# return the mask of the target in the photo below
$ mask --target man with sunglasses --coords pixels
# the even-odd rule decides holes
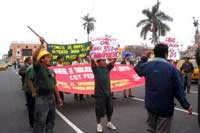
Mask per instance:
[[[56,105],[55,104],[55,98],[54,94],[55,94],[57,98],[57,102],[59,106],[62,106],[62,101],[59,95],[59,94],[58,90],[56,86],[55,73],[47,67],[51,66],[51,62],[52,56],[48,51],[41,49],[45,46],[44,45],[45,40],[41,36],[40,40],[41,44],[40,46],[35,52],[33,56],[33,69],[34,71],[36,91],[32,91],[32,95],[35,96],[35,114],[34,129],[34,133],[53,133],[54,124],[55,118],[55,109]]]

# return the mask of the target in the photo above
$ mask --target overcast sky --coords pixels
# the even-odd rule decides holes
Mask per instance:
[[[122,45],[127,45],[140,44],[144,42],[140,37],[140,28],[136,28],[137,22],[146,17],[140,12],[145,8],[151,8],[155,4],[157,0],[0,0],[0,57],[7,52],[12,41],[30,41],[37,42],[38,38],[27,29],[26,25],[30,25],[34,29],[49,42],[54,42],[75,43],[74,38],[78,39],[78,42],[87,42],[87,35],[82,26],[83,20],[80,18],[88,13],[96,19],[95,30],[91,35],[92,37],[108,34],[115,38],[119,39]],[[195,29],[193,26],[193,22],[192,18],[193,16],[200,20],[200,0],[160,0],[161,4],[160,9],[174,18],[174,22],[168,23],[172,30],[166,36],[175,37],[178,44],[183,44],[185,48],[194,43],[194,35]]]

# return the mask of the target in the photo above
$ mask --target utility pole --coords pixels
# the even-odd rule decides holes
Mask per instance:
[[[198,46],[196,53],[196,61],[198,65],[199,72],[198,83],[198,118],[199,128],[200,126],[200,38],[199,40],[200,34],[199,33],[198,26],[200,25],[197,19],[196,20],[194,16],[193,19],[193,24],[196,29],[195,36],[195,42]]]

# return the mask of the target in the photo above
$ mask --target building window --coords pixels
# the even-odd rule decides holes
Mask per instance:
[[[22,49],[22,56],[32,56],[32,49]]]

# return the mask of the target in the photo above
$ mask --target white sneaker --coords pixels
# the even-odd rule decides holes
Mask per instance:
[[[103,128],[101,124],[97,124],[97,132],[99,133],[103,132]]]
[[[116,130],[116,127],[110,122],[108,122],[107,125],[108,128],[112,130]]]

